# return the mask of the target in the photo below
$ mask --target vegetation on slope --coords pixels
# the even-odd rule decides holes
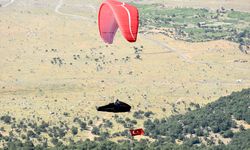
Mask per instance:
[[[250,89],[246,89],[239,92],[235,92],[228,96],[222,97],[217,101],[211,103],[206,106],[182,115],[176,115],[168,118],[156,119],[149,119],[144,122],[145,136],[149,136],[152,140],[143,139],[138,141],[129,135],[127,130],[121,133],[116,133],[116,136],[120,136],[127,137],[117,143],[108,140],[113,136],[106,132],[100,131],[98,127],[93,127],[91,132],[97,136],[94,141],[87,140],[83,141],[78,141],[70,140],[66,138],[68,131],[75,137],[81,130],[88,130],[89,126],[93,125],[90,121],[87,122],[77,118],[73,121],[78,124],[80,128],[74,126],[70,128],[67,124],[62,123],[58,126],[52,126],[43,121],[38,123],[30,121],[24,121],[18,122],[13,118],[7,115],[0,117],[2,122],[5,124],[11,124],[12,128],[8,135],[2,135],[0,131],[0,142],[4,143],[4,149],[87,149],[131,149],[132,146],[135,149],[207,149],[246,149],[250,147],[250,130],[237,123],[237,119],[243,121],[249,126],[250,120]],[[136,120],[123,119],[116,116],[116,120],[125,126],[132,124],[136,124]],[[109,121],[106,120],[104,124],[107,128],[112,128],[113,124]],[[49,142],[48,139],[42,134],[46,134],[51,137]],[[142,111],[135,113],[136,117],[144,112]],[[149,116],[144,113],[144,116]],[[229,141],[228,143],[224,141]]]
[[[237,128],[235,121],[232,119],[247,121],[245,122],[250,123],[250,90],[244,90],[239,93],[232,93],[230,96],[222,97],[217,101],[209,104],[206,107],[189,112],[184,115],[178,115],[167,118],[151,120],[150,119],[144,122],[145,129],[149,136],[156,138],[160,136],[167,136],[174,140],[177,139],[183,140],[188,135],[204,136],[208,137],[211,133],[219,133],[223,135],[233,128]]]
[[[223,8],[221,8],[216,11],[212,11],[202,8],[203,9],[185,8],[167,8],[160,4],[148,5],[134,4],[139,8],[140,16],[140,25],[142,32],[152,33],[158,30],[158,32],[174,38],[192,42],[197,42],[208,41],[213,40],[224,39],[232,41],[239,43],[243,45],[250,45],[250,30],[249,26],[250,20],[250,13],[231,10],[227,10]]]

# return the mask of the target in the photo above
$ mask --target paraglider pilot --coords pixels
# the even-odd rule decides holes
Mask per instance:
[[[109,103],[108,105],[102,106],[96,108],[98,112],[99,111],[114,112],[116,113],[121,112],[129,112],[131,108],[131,106],[125,103],[118,100],[118,99],[113,103]]]

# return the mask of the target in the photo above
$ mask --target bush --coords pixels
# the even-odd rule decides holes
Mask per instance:
[[[73,135],[77,135],[78,133],[78,128],[73,126],[71,129],[71,131]]]
[[[86,130],[87,128],[87,124],[85,122],[81,122],[79,123],[80,125],[81,130]]]
[[[134,112],[133,117],[137,119],[143,119],[143,113],[145,112],[141,111],[137,111],[139,112]]]
[[[57,138],[52,138],[51,141],[52,144],[57,145],[59,141],[58,140]]]
[[[36,136],[36,134],[31,130],[30,129],[27,133],[27,137],[30,138],[35,138]]]
[[[151,116],[149,115],[153,115],[153,112],[151,111],[147,111],[149,112],[145,112],[144,115],[144,116],[148,118],[149,117]]]
[[[232,138],[234,134],[231,130],[229,130],[225,131],[225,133],[223,135],[224,138]]]
[[[191,138],[185,141],[184,144],[190,147],[191,147],[196,144],[199,144],[200,142],[199,138],[195,137],[196,138]]]
[[[108,121],[105,121],[104,127],[108,128],[112,128],[113,127],[113,123],[111,121],[107,120]]]
[[[99,135],[100,133],[100,132],[99,128],[95,127],[94,126],[91,132],[92,134]]]
[[[6,116],[2,116],[1,119],[4,123],[9,124],[11,123],[11,117],[8,115],[4,115]]]

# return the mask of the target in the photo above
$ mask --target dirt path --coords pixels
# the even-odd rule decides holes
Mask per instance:
[[[5,8],[12,4],[12,2],[13,4],[15,0],[10,0],[9,2],[1,6],[1,7]]]
[[[173,52],[177,53],[184,62],[191,63],[191,60],[183,53],[182,53],[175,49],[168,46],[166,43],[152,39],[148,37],[145,35],[143,35],[143,39],[144,38],[151,41],[152,42],[158,45],[160,45],[164,50],[165,48],[165,53],[168,53]],[[158,53],[160,52],[155,52]],[[161,53],[163,53],[162,51]],[[154,54],[153,52],[152,54]]]
[[[173,52],[177,54],[184,62],[193,64],[210,65],[222,65],[226,68],[228,69],[232,69],[233,68],[224,65],[217,62],[203,61],[195,61],[189,58],[182,52],[181,51],[171,47],[164,42],[160,41],[150,38],[145,35],[143,35],[143,39],[144,38],[156,44],[156,45],[160,45],[165,51],[153,53],[145,53],[148,54],[161,54]],[[216,80],[208,81],[200,81],[198,80],[192,81],[193,83],[204,84],[213,84],[217,83],[229,85],[233,86],[240,85],[250,85],[250,79],[244,79],[244,81],[242,82],[232,81],[232,82]],[[235,68],[242,71],[246,71],[250,70],[248,68],[244,68],[240,67],[241,68]]]
[[[81,19],[93,22],[95,20],[90,18],[92,17],[86,17],[78,15],[67,13],[65,13],[61,11],[60,12],[60,8],[64,5],[64,1],[63,0],[59,0],[59,2],[57,6],[55,7],[54,12],[60,15],[66,16],[78,19]],[[93,9],[94,11],[95,8],[91,5],[86,6],[89,7]]]
[[[164,42],[153,39],[144,34],[142,36],[143,38],[148,40],[157,45],[160,45],[164,50],[164,51],[148,53],[142,53],[142,55],[151,55],[160,54],[171,53],[171,52],[175,53],[185,62],[191,64],[198,64],[207,65],[212,64],[223,65],[216,62],[199,61],[195,61],[191,59],[181,51],[171,47]],[[246,79],[245,82],[238,83],[235,81],[230,82],[220,81],[200,81],[198,80],[193,82],[200,84],[213,84],[217,83],[231,85],[233,86],[238,85],[250,85],[250,79]],[[75,18],[94,21],[92,19],[82,16],[69,13],[65,13],[60,11],[60,8],[64,5],[63,0],[60,0],[58,4],[55,9],[55,12],[58,14]],[[94,6],[90,5],[85,5],[88,7],[92,7],[92,10],[96,9]],[[247,70],[247,68],[238,68],[241,70]],[[230,68],[229,68],[226,66],[228,69],[232,69]]]

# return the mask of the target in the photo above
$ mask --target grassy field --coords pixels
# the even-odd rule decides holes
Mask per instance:
[[[250,5],[248,5],[249,1],[250,0],[237,0],[239,1],[231,0],[226,1],[222,0],[212,0],[208,1],[204,0],[157,0],[151,1],[145,0],[142,0],[138,1],[131,1],[141,4],[160,4],[168,8],[173,8],[177,7],[184,8],[188,7],[191,8],[203,8],[211,10],[215,10],[221,7],[224,7],[228,9],[233,9],[239,11],[245,12],[249,12],[250,10]]]
[[[249,45],[250,43],[249,39],[250,37],[249,33],[250,31],[249,27],[250,13],[246,12],[241,12],[232,10],[228,10],[220,9],[216,11],[212,11],[204,8],[199,9],[189,8],[178,8],[170,9],[159,4],[153,5],[136,5],[140,8],[141,18],[140,24],[142,29],[146,32],[150,32],[150,29],[154,28],[169,28],[174,30],[174,36],[175,38],[191,42],[202,42],[206,41],[224,39],[232,41],[243,44]],[[169,31],[161,30],[161,33],[169,34]]]

